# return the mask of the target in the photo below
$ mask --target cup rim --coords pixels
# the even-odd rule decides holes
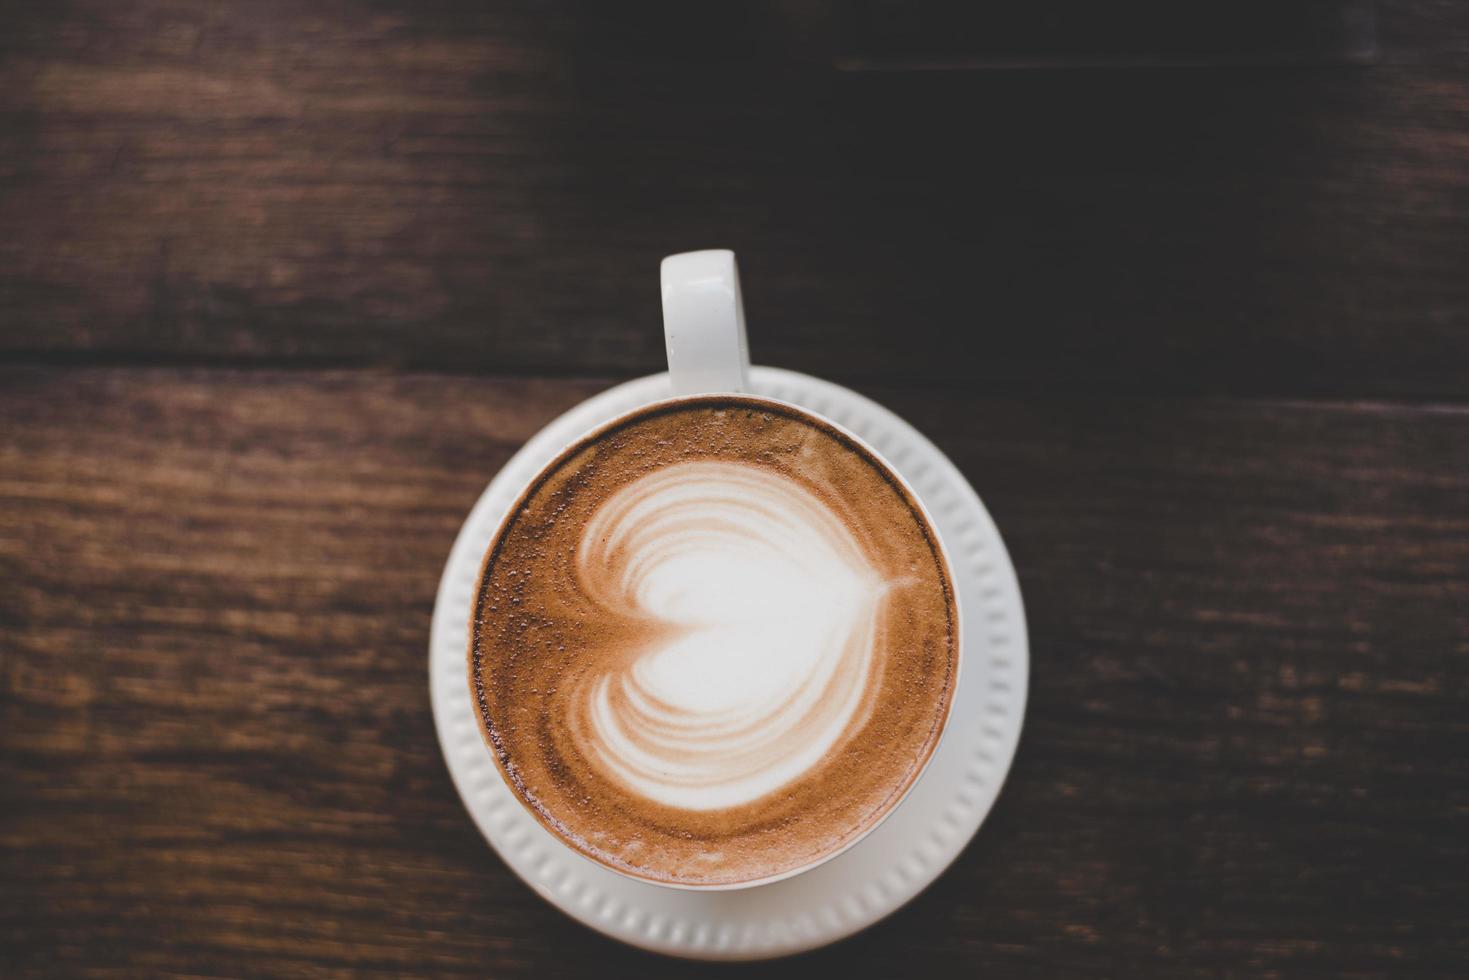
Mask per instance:
[[[947,735],[963,666],[963,607],[947,544],[930,510],[901,471],[869,442],[840,423],[815,410],[777,397],[740,391],[711,391],[666,396],[621,412],[585,430],[565,444],[520,488],[497,522],[479,564],[471,605],[465,658],[471,695],[477,694],[476,633],[475,614],[486,574],[500,538],[530,493],[539,486],[541,476],[605,432],[625,424],[639,416],[687,403],[715,400],[742,401],[767,404],[808,417],[829,428],[874,459],[895,482],[909,504],[921,515],[948,584],[953,625],[953,666],[936,737],[931,741],[923,758],[911,769],[901,790],[888,801],[878,816],[849,840],[803,864],[772,874],[740,881],[707,883],[672,881],[636,873],[603,860],[575,844],[526,799],[506,772],[505,766],[490,737],[486,714],[478,697],[471,698],[480,738],[510,794],[556,841],[589,862],[629,880],[670,889],[695,892],[718,892],[744,890],[782,881],[816,870],[857,845],[885,822],[905,802],[926,771]]]

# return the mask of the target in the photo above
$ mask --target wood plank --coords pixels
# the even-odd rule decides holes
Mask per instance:
[[[1375,0],[1318,0],[1309,4],[1284,4],[1254,0],[1225,4],[1179,6],[1164,0],[1138,0],[1101,6],[1082,0],[1042,0],[1025,4],[960,5],[946,0],[836,0],[831,4],[838,24],[838,63],[847,70],[898,70],[1117,67],[1308,67],[1371,64],[1378,55]]]
[[[490,854],[460,807],[437,751],[426,695],[425,650],[435,582],[460,520],[488,477],[533,430],[602,383],[359,373],[7,368],[0,371],[0,944],[8,975],[76,973],[315,974],[680,975],[692,970],[603,941],[538,900]],[[1469,409],[1365,403],[983,398],[921,386],[871,390],[931,434],[987,498],[1019,568],[1034,637],[1031,706],[1015,770],[991,820],[950,872],[906,910],[847,944],[763,971],[777,976],[840,975],[1464,975],[1469,963],[1463,887],[1469,772]]]
[[[1469,146],[1469,66],[1463,58],[1469,8],[1422,2],[1383,3],[1384,63],[1369,69],[940,73],[852,77],[813,60],[798,33],[768,14],[733,13],[713,31],[665,11],[656,19],[579,4],[525,8],[446,2],[396,7],[358,3],[205,5],[173,0],[18,5],[0,45],[0,354],[44,362],[364,364],[491,372],[632,373],[654,369],[662,356],[654,265],[668,251],[724,244],[741,252],[757,358],[863,382],[910,376],[1010,393],[1069,390],[1460,397],[1469,389]]]

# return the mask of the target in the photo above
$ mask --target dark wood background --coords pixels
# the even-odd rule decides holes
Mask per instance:
[[[1369,65],[906,72],[834,71],[822,3],[742,6],[271,0],[0,0],[0,974],[672,976],[706,971],[621,947],[564,918],[515,879],[475,833],[451,786],[431,729],[424,658],[436,580],[461,519],[487,480],[529,433],[591,392],[660,364],[656,260],[667,252],[724,245],[740,252],[756,360],[826,375],[880,399],[931,435],[981,491],[1011,547],[1031,618],[1031,704],[1014,771],[990,820],[952,869],[906,910],[840,946],[758,969],[767,976],[1469,975],[1469,6],[1426,0],[1382,0]]]

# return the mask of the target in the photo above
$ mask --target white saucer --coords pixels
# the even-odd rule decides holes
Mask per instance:
[[[962,605],[963,663],[947,729],[924,774],[896,810],[863,840],[825,864],[792,878],[744,890],[701,892],[666,888],[617,875],[566,847],[534,820],[507,788],[479,734],[466,675],[469,607],[482,558],[502,517],[521,489],[567,442],[615,415],[670,395],[667,374],[645,377],[610,389],[576,406],[535,435],[492,480],[469,515],[451,552],[439,586],[430,641],[430,690],[438,735],[452,778],[475,823],[506,864],[542,896],[571,916],[610,937],[656,952],[699,959],[755,959],[797,953],[842,939],[895,911],[938,877],[971,839],[993,805],[1014,756],[1027,696],[1028,640],[1017,580],[1002,540],[978,496],[955,467],[921,434],[888,410],[848,389],[795,372],[755,366],[749,373],[749,391],[802,405],[850,429],[876,449],[914,488],[937,524],[950,556]]]

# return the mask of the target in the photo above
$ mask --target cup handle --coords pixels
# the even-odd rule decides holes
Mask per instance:
[[[733,251],[721,249],[680,253],[663,258],[661,265],[662,304],[670,379],[674,395],[744,391],[749,360],[745,321],[737,265]]]

